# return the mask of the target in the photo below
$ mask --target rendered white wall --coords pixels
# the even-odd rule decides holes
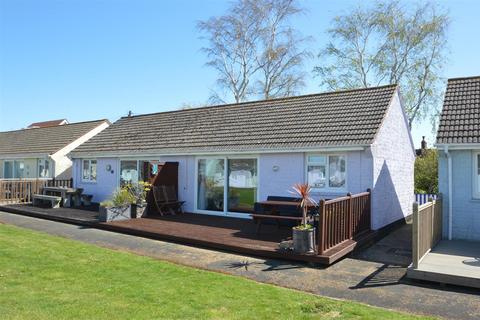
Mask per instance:
[[[395,94],[389,109],[372,147],[373,161],[373,179],[374,183],[372,195],[372,229],[376,230],[391,223],[411,215],[414,198],[414,164],[415,158],[414,147],[411,138],[410,133],[398,94]]]
[[[81,159],[74,159],[73,174],[74,183],[75,187],[84,189],[83,194],[90,194],[94,196],[92,201],[96,202],[100,202],[108,199],[113,192],[118,186],[118,159],[114,158],[99,158],[97,161],[97,182],[83,182],[81,168],[82,168]],[[111,165],[111,171],[106,170],[107,165]]]
[[[167,156],[163,157],[159,157],[161,162],[179,162],[178,171],[178,196],[180,201],[185,201],[184,208],[185,212],[193,212],[194,208],[195,186],[194,187],[195,179],[194,175],[195,173],[195,156]]]
[[[105,129],[110,125],[106,122],[103,122],[98,126],[72,142],[52,155],[50,156],[54,161],[54,177],[60,179],[68,179],[73,176],[72,167],[73,162],[67,156],[71,151],[90,139],[91,138]]]
[[[259,200],[265,200],[269,195],[278,196],[294,196],[289,191],[294,183],[303,183],[305,179],[305,159],[303,153],[279,153],[277,154],[261,154],[259,157],[259,180]],[[278,171],[273,171],[273,166],[278,166]]]
[[[455,239],[480,241],[480,199],[473,198],[473,179],[474,175],[473,156],[472,150],[450,150],[452,165],[452,199],[452,238]],[[448,218],[449,210],[448,173],[447,159],[443,151],[439,151],[439,192],[442,193],[443,201],[443,236],[448,239]]]

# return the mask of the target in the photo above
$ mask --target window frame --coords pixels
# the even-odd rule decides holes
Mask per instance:
[[[472,195],[474,199],[480,199],[480,182],[478,177],[480,174],[480,164],[479,159],[480,155],[480,151],[477,151],[473,152],[473,157],[472,178],[472,182],[473,186],[472,187],[473,195]]]
[[[160,158],[147,157],[143,157],[141,158],[119,158],[117,162],[118,167],[117,174],[117,186],[121,187],[121,165],[122,161],[136,161],[137,175],[137,182],[142,181],[144,181],[140,176],[142,169],[140,165],[141,162],[155,162],[160,163],[165,162],[158,159]]]
[[[326,164],[325,173],[327,184],[327,186],[323,188],[321,187],[315,187],[311,186],[311,190],[314,192],[346,192],[348,189],[348,157],[347,153],[307,153],[305,157],[305,183],[309,184],[308,177],[308,166],[315,166],[324,165],[317,162],[310,162],[308,157],[315,156],[322,156],[326,157]],[[345,182],[343,187],[330,187],[330,157],[334,157],[332,156],[344,157],[345,161]]]
[[[15,160],[11,159],[7,159],[3,160],[3,179],[7,180],[10,179],[15,179]],[[12,177],[8,178],[6,176],[6,165],[4,164],[8,163],[6,162],[11,163]]]
[[[97,181],[98,166],[98,162],[97,159],[82,159],[81,172],[81,180],[82,182],[91,183],[96,183]],[[85,179],[84,174],[84,168],[86,160],[88,162],[89,166],[89,178],[87,179]],[[95,162],[95,179],[92,179],[92,172],[91,168],[92,162]]]
[[[53,174],[52,166],[53,162],[54,161],[50,161],[50,159],[46,158],[38,158],[37,161],[37,177],[40,179],[48,179],[52,178]],[[48,162],[48,175],[44,177],[41,176],[41,173],[40,166],[43,164],[44,169],[45,167]]]
[[[195,156],[194,185],[194,212],[199,214],[203,214],[219,216],[224,216],[237,218],[252,219],[250,215],[246,213],[228,211],[228,160],[235,159],[256,159],[257,179],[257,185],[255,198],[255,202],[258,202],[260,198],[260,158],[258,154],[244,154],[240,155],[232,154],[228,155],[221,154],[215,155]],[[224,161],[224,211],[214,211],[210,210],[198,209],[198,166],[199,160],[206,160],[209,159],[220,159]]]

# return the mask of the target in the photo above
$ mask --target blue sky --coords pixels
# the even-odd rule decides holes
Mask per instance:
[[[222,14],[229,4],[221,0],[199,1],[151,1],[139,0],[133,1],[111,0],[97,1],[81,0],[50,1],[0,0],[0,131],[22,128],[32,122],[66,117],[71,122],[105,118],[115,121],[130,110],[137,114],[177,109],[184,103],[201,104],[207,100],[214,85],[215,72],[204,65],[206,59],[199,49],[204,45],[196,28],[196,23],[211,16]],[[444,72],[444,78],[476,75],[480,75],[480,43],[479,38],[480,26],[480,1],[470,0],[439,1],[443,7],[449,10],[452,22],[449,34],[449,61]],[[346,12],[360,1],[311,1],[301,2],[308,12],[292,22],[304,35],[315,37],[312,46],[317,51],[328,41],[325,33],[333,16]],[[414,138],[417,143],[423,133],[431,138],[431,127],[428,122],[415,126]],[[319,80],[309,76],[304,93],[319,92]],[[305,65],[306,71],[311,71],[318,61],[314,58]]]

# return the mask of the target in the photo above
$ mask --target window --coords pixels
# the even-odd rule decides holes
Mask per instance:
[[[254,205],[257,200],[258,182],[257,158],[231,158],[219,157],[213,158],[198,159],[197,164],[197,209],[200,210],[219,212],[224,214],[239,213],[249,213],[254,209]]]
[[[474,175],[473,174],[474,187],[473,185],[474,195],[473,193],[474,198],[479,198],[480,200],[480,152],[478,152],[474,154],[474,169],[473,167]]]
[[[4,161],[4,178],[6,179],[10,179],[14,178],[14,166],[13,161]]]
[[[126,184],[130,183],[134,183],[138,182],[139,173],[138,168],[138,161],[136,160],[124,160],[120,161],[120,185],[123,186]]]
[[[152,180],[158,172],[159,162],[156,160],[120,160],[120,185],[123,186],[129,183],[136,183],[140,181],[151,182]]]
[[[83,160],[82,169],[82,181],[89,182],[96,182],[97,170],[97,160]]]
[[[307,182],[312,188],[319,189],[339,189],[337,190],[345,189],[346,185],[346,155],[309,155],[307,158]]]
[[[39,159],[38,162],[38,177],[41,178],[49,178],[51,177],[50,172],[50,163],[48,159]]]
[[[24,161],[17,161],[17,159],[14,163],[15,167],[15,171],[14,169],[15,174],[15,178],[19,178],[20,179],[25,178],[25,165]]]
[[[224,212],[225,170],[224,159],[201,159],[198,161],[197,190],[197,208],[201,210],[218,211]]]

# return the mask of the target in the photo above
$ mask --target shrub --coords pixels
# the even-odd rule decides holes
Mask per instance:
[[[438,155],[437,150],[432,149],[428,149],[423,156],[417,157],[415,163],[415,193],[438,194]]]
[[[134,203],[136,203],[136,198],[132,194],[127,188],[123,187],[118,189],[114,191],[110,199],[106,201],[101,202],[100,205],[106,207],[123,207],[128,206]]]

